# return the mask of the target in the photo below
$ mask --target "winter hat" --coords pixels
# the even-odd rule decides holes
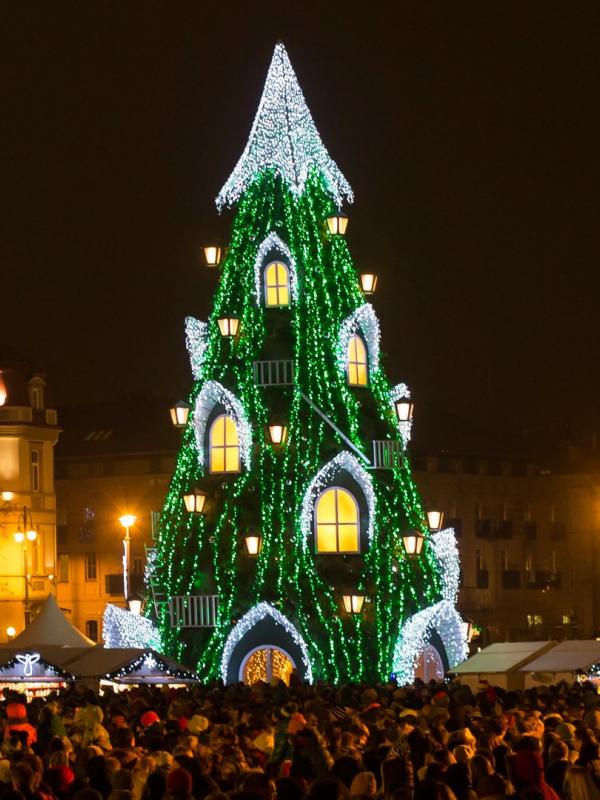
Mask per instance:
[[[189,720],[188,727],[189,732],[196,735],[202,733],[208,729],[210,723],[208,719],[202,715],[196,714]]]
[[[185,794],[183,793],[191,794],[193,782],[192,781],[192,777],[188,771],[182,768],[178,768],[169,772],[167,776],[167,789],[169,792]]]
[[[147,711],[140,717],[140,722],[143,727],[149,727],[155,723],[160,722],[160,718],[155,711]]]

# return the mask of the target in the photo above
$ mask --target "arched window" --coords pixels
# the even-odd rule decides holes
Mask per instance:
[[[315,511],[316,533],[316,553],[356,553],[360,552],[359,539],[359,510],[355,499],[350,492],[342,488],[334,487],[324,491],[318,498]]]
[[[363,340],[358,334],[354,334],[350,339],[348,346],[348,381],[349,385],[360,386],[365,386],[368,382],[368,371],[367,352],[365,344]]]
[[[289,283],[289,271],[287,266],[283,262],[275,261],[267,265],[264,272],[265,296],[265,302],[267,307],[289,306],[289,301],[290,290]]]
[[[233,418],[227,415],[221,415],[214,420],[210,429],[209,440],[209,469],[211,473],[234,473],[240,471],[240,447],[237,427]]]

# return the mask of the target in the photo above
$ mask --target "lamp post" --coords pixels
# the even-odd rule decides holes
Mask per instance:
[[[13,537],[17,544],[23,544],[23,559],[24,581],[24,612],[25,626],[28,622],[29,608],[29,584],[28,563],[28,542],[34,542],[37,538],[37,532],[33,526],[33,521],[29,509],[23,505],[23,511],[19,514],[18,529],[13,533]]]
[[[122,560],[123,568],[123,581],[125,602],[127,602],[129,597],[129,583],[130,561],[130,545],[131,541],[130,534],[130,528],[135,524],[137,517],[132,514],[124,514],[118,519],[125,531],[125,535],[123,539],[123,556]]]

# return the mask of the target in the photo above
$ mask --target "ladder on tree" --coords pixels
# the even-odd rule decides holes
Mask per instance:
[[[146,575],[147,579],[146,583],[150,590],[157,620],[160,616],[160,612],[161,606],[166,605],[168,601],[166,594],[160,585],[156,581],[154,569],[154,563],[156,556],[156,548],[145,544],[146,564]]]

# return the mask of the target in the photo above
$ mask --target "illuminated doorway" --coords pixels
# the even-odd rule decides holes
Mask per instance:
[[[250,651],[244,659],[240,669],[240,680],[249,685],[262,681],[268,683],[274,678],[282,680],[285,684],[289,684],[291,672],[295,667],[294,661],[286,651],[272,645],[263,645]]]
[[[443,661],[437,649],[431,643],[427,643],[423,648],[416,662],[415,673],[415,678],[419,678],[426,683],[432,680],[443,680],[445,672]]]

